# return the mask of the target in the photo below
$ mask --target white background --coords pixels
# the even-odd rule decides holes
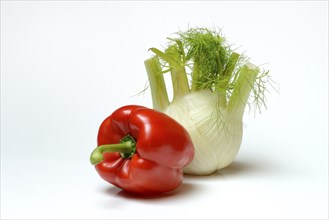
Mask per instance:
[[[271,218],[328,219],[328,1],[252,2],[239,1],[179,2],[99,2],[77,1],[68,2],[54,1],[1,1],[1,218],[58,218],[94,218],[217,218],[259,218],[266,219]],[[140,96],[134,96],[144,89],[147,79],[143,61],[151,56],[147,48],[164,46],[168,35],[179,30],[185,30],[189,27],[219,27],[230,43],[250,57],[252,62],[270,70],[272,77],[280,86],[279,94],[272,91],[268,96],[268,109],[256,115],[246,113],[244,119],[245,124],[244,137],[240,152],[235,162],[229,167],[210,176],[202,177],[186,176],[184,183],[176,192],[165,196],[152,198],[138,198],[125,193],[103,181],[89,163],[89,154],[96,145],[96,135],[101,121],[119,107],[128,104],[138,104],[151,107],[150,90]]]

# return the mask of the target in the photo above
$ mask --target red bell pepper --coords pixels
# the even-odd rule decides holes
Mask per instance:
[[[187,131],[176,121],[163,113],[141,106],[132,105],[122,107],[115,111],[107,118],[102,123],[99,129],[98,136],[98,147],[91,153],[90,160],[101,177],[108,182],[126,191],[139,194],[154,194],[168,192],[177,188],[183,182],[183,173],[181,169],[192,161],[194,154],[194,147]]]

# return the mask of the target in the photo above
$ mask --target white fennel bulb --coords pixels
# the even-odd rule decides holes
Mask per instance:
[[[201,91],[199,92],[191,93],[177,100],[169,105],[164,112],[173,118],[185,127],[189,133],[195,146],[195,155],[192,163],[183,170],[186,174],[196,174],[200,175],[212,173],[217,170],[228,166],[235,158],[239,150],[242,138],[242,120],[227,112],[223,108],[220,112],[224,115],[219,116],[217,111],[214,111],[213,105],[217,102],[218,98],[215,94],[208,91]],[[225,117],[226,121],[226,125],[218,126],[216,118]]]
[[[242,59],[240,55],[230,50],[221,36],[217,32],[202,28],[195,28],[182,33],[178,33],[178,38],[169,38],[170,42],[168,48],[163,52],[155,48],[149,49],[157,55],[145,61],[145,65],[148,75],[154,108],[163,112],[172,117],[186,128],[192,139],[195,149],[195,155],[191,164],[183,169],[184,173],[199,175],[208,175],[231,164],[238,153],[242,141],[243,129],[243,116],[246,105],[260,107],[264,102],[265,82],[268,72],[260,71],[258,67]],[[163,73],[171,72],[173,91],[173,100],[169,102]]]

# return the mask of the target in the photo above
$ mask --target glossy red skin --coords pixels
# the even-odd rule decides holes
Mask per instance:
[[[96,165],[96,169],[102,178],[108,182],[129,192],[141,194],[157,194],[171,191],[180,186],[183,180],[183,173],[181,169],[192,161],[194,154],[194,147],[187,131],[176,121],[163,113],[141,106],[131,105],[120,108],[114,112],[109,117],[104,120],[99,129],[98,138],[98,146],[108,144],[115,144],[120,142],[120,139],[129,134],[136,140],[136,152],[132,157],[127,159],[122,157],[119,153],[104,153],[104,161]]]

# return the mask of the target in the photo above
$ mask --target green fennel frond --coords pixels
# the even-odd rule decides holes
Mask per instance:
[[[236,86],[241,73],[241,68],[248,62],[248,58],[233,51],[222,35],[220,30],[212,30],[205,28],[191,28],[184,32],[176,32],[173,37],[168,38],[168,46],[164,51],[154,48],[150,49],[159,59],[164,72],[179,68],[186,68],[185,73],[190,80],[188,87],[191,92],[206,89],[220,94],[220,105],[225,107],[230,99]],[[267,89],[265,86],[270,80],[269,71],[259,71],[254,81],[249,82],[251,87],[251,93],[246,104],[248,105],[250,110],[255,110],[260,111],[264,105],[266,109],[266,96]]]

